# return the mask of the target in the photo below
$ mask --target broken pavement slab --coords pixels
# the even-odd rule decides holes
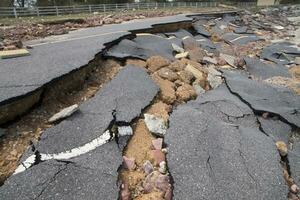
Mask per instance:
[[[284,65],[287,64],[293,63],[294,59],[298,56],[300,56],[300,48],[295,45],[295,44],[287,42],[280,42],[278,43],[274,43],[264,47],[261,53],[260,58],[275,62],[275,63]]]
[[[80,107],[80,112],[78,112],[73,115],[59,124],[45,131],[42,136],[41,139],[36,148],[41,153],[47,153],[56,154],[62,152],[81,146],[102,135],[109,126],[111,122],[115,119],[116,123],[129,124],[134,118],[138,117],[144,108],[149,105],[158,92],[158,87],[151,79],[146,72],[146,71],[140,68],[132,66],[128,66],[123,69],[106,85],[91,99],[83,103]]]
[[[270,78],[276,76],[287,77],[291,77],[288,71],[288,68],[282,65],[278,64],[269,64],[265,63],[260,60],[256,58],[245,57],[244,59],[246,63],[246,68],[248,72],[256,78],[260,80],[262,80]]]
[[[255,42],[263,39],[253,34],[241,34],[229,33],[225,33],[222,37],[226,42],[231,44],[238,45],[244,45],[250,42]]]
[[[116,45],[107,51],[105,55],[109,57],[113,57],[121,59],[130,57],[139,58],[145,60],[153,56],[155,56],[159,55],[166,58],[170,60],[174,60],[173,51],[172,40],[155,35],[149,34],[142,34],[137,36],[135,39],[131,40],[123,40],[117,45]]]
[[[82,199],[80,198],[96,199],[100,197],[106,199],[118,199],[119,188],[117,183],[118,179],[118,169],[122,162],[122,151],[115,142],[111,142],[99,147],[93,151],[86,154],[67,161],[59,161],[51,160],[40,163],[21,173],[11,176],[0,189],[1,197],[8,200],[26,200],[39,198],[42,199]]]
[[[296,127],[300,127],[300,114],[299,110],[300,106],[300,97],[294,94],[291,90],[284,88],[273,87],[264,83],[252,80],[248,78],[244,75],[238,72],[223,70],[223,75],[228,86],[231,92],[237,95],[257,112],[268,112],[276,115],[280,117],[285,122],[290,124]]]
[[[17,57],[27,56],[31,54],[30,53],[28,50],[24,49],[19,49],[15,50],[10,50],[4,51],[0,51],[0,59],[16,58]]]
[[[170,126],[165,136],[165,142],[168,146],[168,152],[167,157],[169,170],[174,180],[173,199],[179,199],[276,199],[286,199],[286,194],[288,189],[283,178],[279,155],[272,140],[263,133],[259,131],[253,114],[249,108],[235,96],[230,93],[223,85],[217,89],[204,94],[195,101],[178,107],[172,114],[170,120]],[[221,103],[222,106],[216,106],[215,103]],[[250,114],[254,118],[247,118]],[[207,96],[206,100],[201,100]],[[216,101],[214,97],[219,97]],[[217,94],[213,93],[217,90]],[[224,96],[220,96],[221,92]]]

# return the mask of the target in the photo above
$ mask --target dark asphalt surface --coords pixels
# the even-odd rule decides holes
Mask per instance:
[[[224,85],[219,88],[209,92],[198,98],[193,102],[178,107],[173,113],[170,119],[170,126],[165,137],[165,142],[168,147],[168,152],[167,157],[169,170],[174,180],[174,195],[173,199],[177,200],[186,199],[194,200],[199,199],[265,199],[275,200],[286,199],[287,187],[282,176],[282,169],[279,163],[280,159],[273,141],[258,129],[254,116],[250,109],[237,98],[230,93]]]
[[[224,70],[223,74],[229,87],[231,91],[239,96],[246,102],[255,110],[259,112],[269,112],[281,117],[289,123],[297,127],[300,127],[300,97],[295,94],[290,90],[285,88],[273,87],[269,85],[249,79],[244,75],[238,72],[228,71]]]
[[[267,64],[263,62],[256,58],[253,58],[247,57],[244,59],[246,63],[246,68],[248,72],[256,78],[260,80],[262,80],[270,78],[274,76],[289,77],[291,77],[288,71],[288,68],[282,65],[278,64]]]
[[[117,199],[118,195],[119,187],[117,182],[118,178],[118,169],[122,163],[122,152],[129,137],[121,137],[119,147],[114,139],[113,140],[83,155],[64,161],[57,161],[49,160],[38,164],[21,173],[10,177],[0,189],[1,198],[8,199],[97,199]],[[143,69],[131,66],[126,66],[126,68],[122,69],[114,79],[109,83],[91,100],[86,102],[80,106],[80,111],[57,125],[49,129],[43,134],[41,139],[36,148],[39,153],[57,153],[64,152],[73,148],[81,146],[100,136],[108,127],[113,118],[113,110],[116,110],[116,117],[118,122],[120,121],[129,123],[135,118],[139,116],[142,111],[152,100],[158,92],[157,86]],[[31,155],[28,152],[24,155]]]
[[[154,24],[163,24],[190,21],[193,19],[184,16],[183,14],[174,16],[137,20],[125,23],[104,26],[85,29],[72,32],[70,34],[59,36],[55,36],[27,43],[34,46],[34,48],[29,50],[31,54],[30,56],[10,59],[0,61],[0,105],[4,104],[12,98],[24,95],[37,89],[48,83],[54,79],[66,74],[83,66],[93,59],[95,55],[104,49],[106,43],[110,43],[130,33],[129,31],[137,31],[151,28]]]

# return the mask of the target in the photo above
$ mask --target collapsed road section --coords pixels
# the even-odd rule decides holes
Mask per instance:
[[[193,16],[193,24],[178,30],[168,30],[160,28],[158,33],[148,33],[136,34],[134,38],[123,39],[103,52],[104,57],[116,60],[121,64],[119,73],[90,99],[78,106],[67,108],[56,114],[65,118],[44,131],[38,142],[33,144],[22,157],[19,165],[12,176],[8,178],[0,189],[0,193],[7,199],[76,199],[81,198],[102,199],[141,200],[154,199],[158,200],[185,199],[283,199],[298,200],[299,184],[299,107],[299,63],[300,49],[293,43],[278,44],[278,39],[286,39],[287,32],[296,29],[296,25],[284,18],[273,8],[268,8],[253,15],[246,11],[239,15]],[[288,30],[282,29],[267,17],[269,15],[276,18],[281,25],[289,27]],[[61,113],[73,109],[79,109],[70,116]]]

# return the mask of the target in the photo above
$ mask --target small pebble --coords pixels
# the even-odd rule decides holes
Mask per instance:
[[[295,194],[297,194],[299,191],[299,187],[295,184],[293,184],[290,189],[292,193],[293,192]]]
[[[165,174],[167,171],[167,165],[165,161],[161,161],[163,162],[160,162],[159,167],[159,172],[163,174]]]
[[[153,166],[150,161],[146,160],[148,161],[144,161],[146,162],[143,164],[144,171],[147,175],[153,172],[154,170]]]
[[[123,161],[124,167],[130,170],[134,170],[136,168],[135,159],[133,158],[129,158],[125,156],[123,156]]]
[[[286,145],[285,142],[281,141],[277,141],[276,144],[276,146],[281,156],[283,156],[283,157],[287,155],[288,150]]]

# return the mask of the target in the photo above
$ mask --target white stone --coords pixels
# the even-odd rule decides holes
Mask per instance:
[[[220,85],[223,83],[221,82],[223,82],[221,77],[212,75],[213,74],[208,74],[208,75],[207,79],[211,87],[215,89],[216,88]]]
[[[184,53],[185,51],[185,50],[176,44],[173,43],[171,44],[174,51],[178,53]]]
[[[163,174],[165,174],[167,171],[167,165],[165,161],[163,161],[159,163],[159,172]]]
[[[176,60],[177,59],[186,58],[189,54],[189,52],[183,52],[185,53],[180,53],[175,55]]]
[[[61,119],[63,119],[70,116],[71,115],[79,109],[79,108],[78,104],[75,104],[69,107],[65,108],[59,112],[53,115],[48,121],[51,123],[52,123]]]
[[[160,136],[161,136],[165,135],[167,128],[167,127],[164,120],[153,115],[149,114],[144,114],[144,120],[147,127],[151,133],[156,134]]]
[[[118,129],[118,134],[120,137],[124,136],[128,136],[133,135],[133,131],[131,127],[129,126],[119,126]]]
[[[193,87],[197,95],[200,95],[205,93],[205,91],[197,82],[193,82]]]

